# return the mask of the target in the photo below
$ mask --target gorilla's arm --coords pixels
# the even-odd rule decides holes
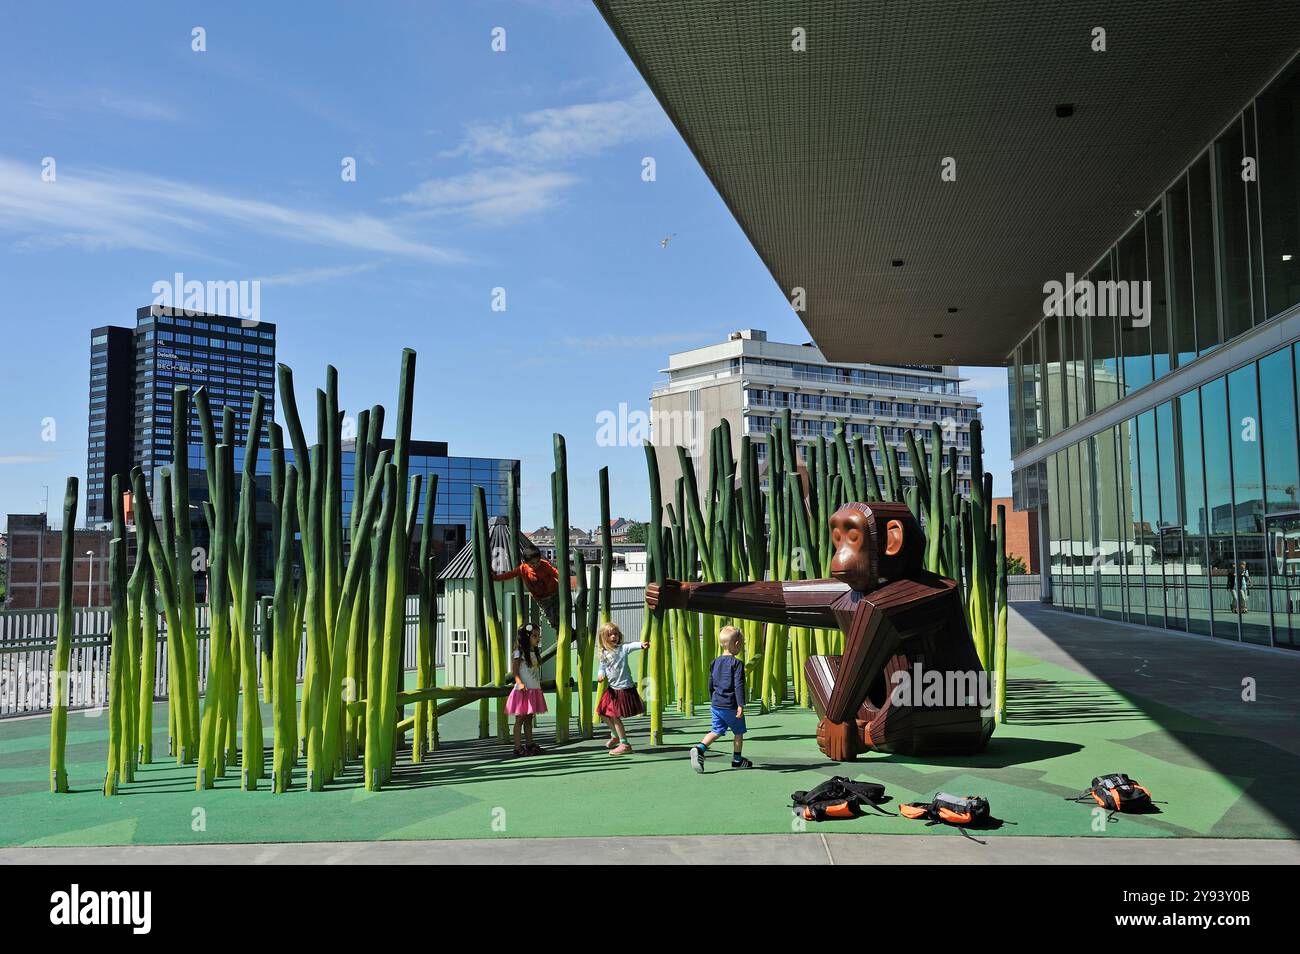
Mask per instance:
[[[835,601],[848,592],[848,585],[835,580],[819,580],[788,582],[761,581],[757,582],[686,583],[669,580],[661,587],[653,583],[646,587],[646,603],[653,610],[659,607],[686,609],[690,611],[778,624],[839,629],[839,623],[832,608]]]

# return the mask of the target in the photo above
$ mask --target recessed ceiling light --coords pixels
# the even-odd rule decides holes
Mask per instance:
[[[1292,253],[1284,253],[1282,256],[1282,261],[1287,262],[1292,260]]]
[[[947,307],[947,313],[952,314],[958,313],[959,309],[956,307]]]
[[[1068,118],[1074,114],[1074,103],[1060,103],[1055,106],[1055,114],[1057,118]]]
[[[891,263],[893,267],[901,267],[904,265],[904,261],[900,259],[894,259]]]
[[[943,334],[941,333],[934,333],[933,337],[936,339],[941,339],[943,338]]]

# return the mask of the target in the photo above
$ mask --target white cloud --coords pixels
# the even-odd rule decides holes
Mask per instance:
[[[353,265],[330,266],[301,270],[256,278],[263,287],[280,286],[301,286],[348,277],[368,271],[376,267],[376,263],[361,263]]]
[[[626,98],[543,109],[498,121],[480,121],[467,125],[463,143],[443,155],[475,157],[496,156],[515,162],[554,162],[594,156],[624,143],[660,135],[671,128],[662,110],[649,91],[640,91]]]
[[[184,247],[185,240],[224,232],[230,235],[253,233],[297,242],[378,252],[443,264],[464,262],[462,253],[424,243],[396,222],[365,213],[327,213],[226,194],[180,181],[106,170],[84,171],[60,165],[57,182],[42,182],[39,165],[0,158],[0,230],[16,234],[20,245],[43,247],[72,244],[90,248],[129,248],[150,251],[173,251]]]
[[[144,121],[165,122],[174,122],[180,119],[179,113],[169,104],[107,88],[94,88],[67,94],[53,94],[46,91],[35,91],[30,102],[38,108],[52,112],[78,111],[107,112],[125,118]]]
[[[530,171],[507,167],[494,167],[445,178],[426,180],[411,191],[401,196],[398,201],[428,214],[460,214],[486,221],[500,221],[541,211],[555,204],[559,191],[577,182],[577,177],[563,172]]]

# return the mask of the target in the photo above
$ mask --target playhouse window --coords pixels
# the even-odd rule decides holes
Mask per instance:
[[[450,654],[457,655],[467,656],[469,653],[468,629],[452,629],[450,632]]]

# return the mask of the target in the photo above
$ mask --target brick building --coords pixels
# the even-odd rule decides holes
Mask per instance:
[[[8,547],[5,561],[7,582],[4,609],[56,608],[58,604],[59,580],[59,565],[63,531],[49,528],[46,514],[10,514],[8,518]],[[111,532],[107,530],[75,530],[73,606],[109,605],[108,554]]]
[[[996,524],[997,508],[999,504],[1006,506],[1006,548],[1008,556],[1017,556],[1021,558],[1029,574],[1039,573],[1040,563],[1038,541],[1038,511],[1017,511],[1013,509],[1011,497],[996,497],[992,499],[991,522]]]

